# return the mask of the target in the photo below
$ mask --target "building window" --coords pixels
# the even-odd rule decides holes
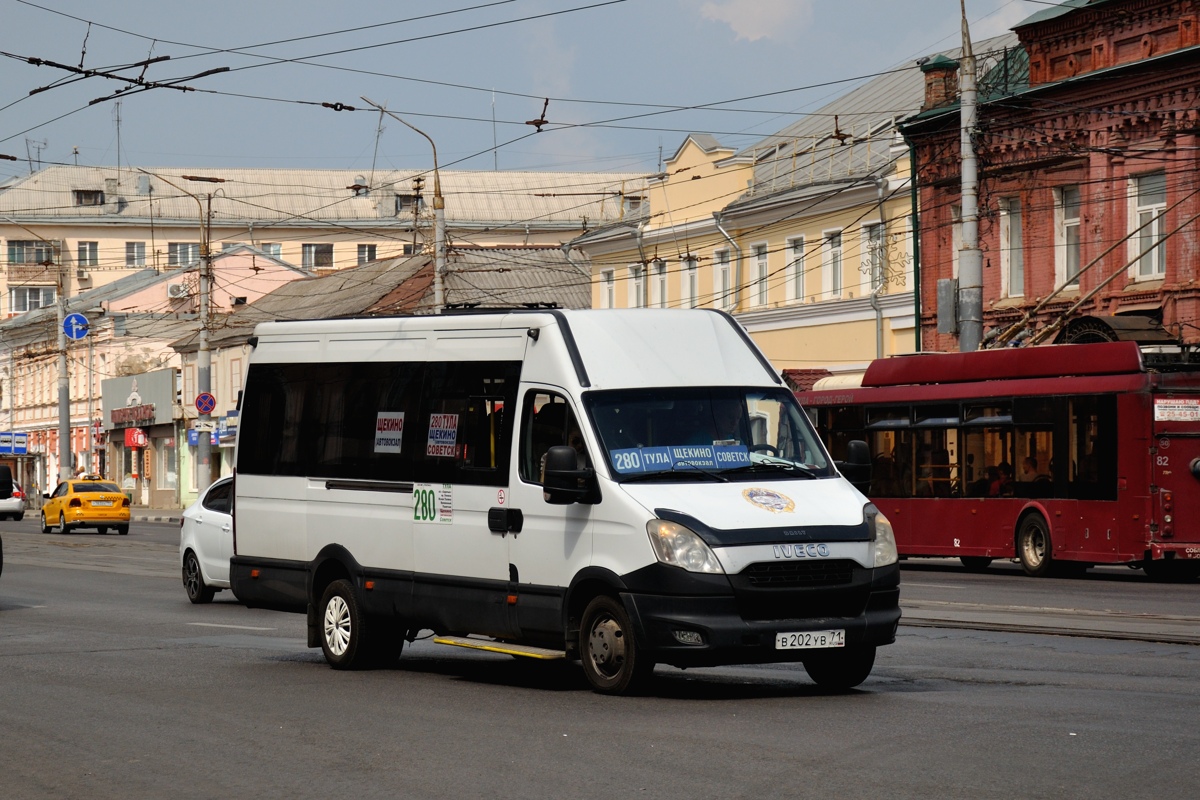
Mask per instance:
[[[74,206],[98,206],[103,205],[105,201],[104,192],[97,190],[73,190]]]
[[[125,249],[125,263],[127,267],[144,267],[146,264],[146,259],[145,242],[126,242]]]
[[[731,279],[730,250],[719,250],[714,253],[714,290],[717,299],[716,306],[727,311],[733,307],[733,289]]]
[[[54,249],[49,242],[37,240],[28,241],[18,240],[9,240],[8,245],[8,263],[13,264],[41,264],[54,262]]]
[[[10,288],[10,309],[12,314],[17,314],[36,309],[53,305],[56,297],[56,291],[54,287],[23,286]]]
[[[768,299],[768,248],[766,244],[759,244],[753,246],[753,253],[755,261],[755,274],[754,278],[755,284],[754,299],[755,305],[766,306]]]
[[[276,258],[281,258],[281,243],[264,243],[260,245],[260,249],[264,254]]]
[[[199,243],[168,242],[168,267],[184,267],[198,265],[200,258]]]
[[[601,295],[600,304],[602,308],[613,308],[615,304],[615,280],[613,270],[605,270],[601,272]]]
[[[864,262],[870,282],[868,290],[873,294],[881,294],[887,291],[887,265],[886,232],[884,223],[863,225],[863,234]]]
[[[681,292],[682,306],[686,308],[697,308],[699,294],[697,260],[694,256],[686,256],[682,259],[681,280]]]
[[[1079,287],[1079,273],[1081,265],[1081,194],[1078,186],[1067,186],[1061,188],[1057,194],[1058,206],[1057,210],[1061,222],[1056,283],[1074,287]]]
[[[1135,227],[1142,227],[1136,238],[1136,254],[1141,254],[1137,268],[1137,277],[1142,278],[1162,277],[1166,270],[1166,239],[1163,213],[1166,207],[1166,186],[1165,173],[1157,172],[1135,178],[1136,215]]]
[[[79,241],[77,245],[77,266],[82,267],[95,267],[98,263],[98,242]]]
[[[361,265],[376,259],[377,247],[375,244],[359,244],[357,247],[357,263]]]
[[[333,268],[333,244],[302,244],[302,266],[309,269],[318,268]]]
[[[1024,296],[1025,273],[1024,268],[1022,226],[1022,212],[1020,200],[1015,198],[1001,198],[1000,209],[1001,216],[1000,237],[1001,272],[1002,278],[1002,295],[1009,297],[1017,297]]]
[[[802,236],[788,240],[787,244],[788,254],[788,262],[786,270],[787,297],[788,301],[798,301],[804,298],[804,272],[805,240]]]
[[[231,397],[236,399],[239,394],[242,390],[242,363],[241,359],[235,358],[230,360],[230,379]]]
[[[838,230],[824,233],[824,249],[822,286],[827,298],[840,298],[842,294],[843,280],[843,253],[842,232]]]
[[[651,301],[655,306],[666,309],[668,301],[667,270],[665,262],[657,260],[651,263],[651,290],[652,294]]]
[[[411,214],[418,213],[426,207],[422,196],[414,194],[395,194],[395,211],[397,215],[404,213]]]
[[[630,273],[631,282],[630,284],[631,298],[630,306],[638,308],[643,308],[647,306],[645,271],[645,267],[641,265],[635,265],[630,268]]]
[[[636,195],[623,195],[623,214],[628,215],[636,213],[641,209],[643,201],[643,197]]]

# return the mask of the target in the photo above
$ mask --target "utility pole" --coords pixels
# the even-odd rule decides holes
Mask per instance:
[[[211,393],[211,352],[209,342],[209,330],[211,319],[211,254],[209,230],[211,223],[211,209],[212,193],[207,194],[207,210],[202,209],[199,276],[199,313],[200,321],[197,363],[197,384],[198,396]],[[197,444],[199,468],[198,473],[198,492],[203,493],[211,483],[212,471],[211,463],[212,459],[211,437],[212,417],[210,412],[199,408]],[[186,180],[216,183],[222,183],[224,179],[184,175]]]
[[[380,105],[363,96],[362,99],[369,104],[392,117],[428,140],[433,150],[435,230],[435,267],[433,283],[436,309],[441,309],[444,303],[444,288],[443,284],[446,262],[446,246],[444,200],[441,190],[436,150],[436,145],[430,136]]]
[[[58,296],[56,306],[57,316],[58,360],[58,379],[57,383],[58,395],[59,428],[58,457],[59,462],[58,477],[60,482],[71,477],[70,406],[67,349],[67,339],[65,327],[68,281],[61,254],[57,259],[57,284]]]
[[[153,173],[145,173],[154,175],[169,185],[188,195],[197,202],[200,216],[199,321],[197,367],[197,396],[211,394],[211,352],[209,346],[209,332],[211,312],[210,296],[211,264],[210,235],[212,193],[207,194],[207,209],[198,196],[182,188],[160,175]],[[198,408],[199,414],[197,422],[197,479],[198,491],[202,494],[209,486],[212,478],[211,455],[212,420],[211,413]],[[181,175],[183,180],[211,183],[223,183],[225,179],[192,175]]]
[[[959,259],[959,352],[970,352],[978,349],[982,339],[982,256],[978,241],[978,170],[974,144],[974,135],[977,125],[977,101],[976,68],[965,9],[965,0],[961,0],[963,52],[960,70],[961,97],[960,102],[961,195],[962,213],[962,242]]]

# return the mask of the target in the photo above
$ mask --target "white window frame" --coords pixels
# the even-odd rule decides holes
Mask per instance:
[[[600,307],[610,309],[615,307],[615,280],[614,269],[601,270],[600,277],[601,284],[600,293]]]
[[[1079,288],[1078,274],[1068,283],[1071,258],[1073,250],[1076,269],[1082,268],[1082,201],[1081,188],[1076,184],[1054,188],[1055,234],[1055,287],[1063,286]],[[1069,192],[1075,192],[1078,196],[1074,217],[1068,217],[1067,197]]]
[[[98,241],[77,241],[77,267],[96,267],[99,263],[99,245]]]
[[[655,307],[664,308],[668,307],[669,292],[666,262],[660,259],[656,259],[650,263],[650,294],[649,303]]]
[[[308,269],[327,268],[332,269],[335,265],[334,245],[331,243],[306,243],[302,245],[302,266]],[[329,248],[329,264],[317,264],[318,248],[322,248]]]
[[[1167,266],[1165,228],[1166,219],[1164,215],[1153,222],[1143,230],[1130,237],[1129,258],[1133,262],[1130,268],[1131,277],[1135,280],[1159,280],[1165,277]],[[1129,181],[1130,213],[1129,230],[1134,231],[1154,215],[1161,214],[1167,207],[1165,172],[1160,171],[1130,176]],[[1154,203],[1143,203],[1140,193],[1140,180],[1162,174],[1164,182],[1163,201]],[[1157,246],[1141,258],[1137,258],[1156,238],[1158,242]]]
[[[281,258],[281,253],[282,247],[281,243],[262,243],[259,248],[264,254],[277,258]]]
[[[803,235],[787,238],[786,246],[787,265],[785,269],[786,299],[791,302],[803,302],[805,295],[805,255],[806,239]]]
[[[629,307],[634,308],[645,308],[647,304],[645,266],[640,264],[634,264],[629,267],[630,282],[629,280]]]
[[[377,245],[373,243],[365,244],[357,244],[357,264],[361,265],[377,259]]]
[[[770,269],[769,262],[770,248],[768,242],[760,242],[751,244],[750,249],[753,259],[754,270],[753,283],[753,305],[760,307],[768,306],[769,299],[769,281]]]
[[[125,244],[125,265],[128,267],[144,267],[146,264],[146,243],[143,241],[127,241]]]
[[[681,290],[681,307],[688,308],[696,308],[699,304],[699,279],[698,258],[691,253],[682,257],[680,267],[681,276],[680,280]]]
[[[828,299],[841,299],[844,281],[844,229],[838,228],[822,230],[822,292],[824,297]],[[837,236],[837,242],[835,247],[834,240]]]
[[[10,313],[17,314],[40,308],[52,306],[57,298],[55,287],[47,286],[12,286],[9,291]],[[36,294],[36,303],[31,305],[30,300]]]
[[[724,310],[730,310],[733,305],[734,288],[732,282],[731,251],[726,248],[714,250],[713,257],[713,282],[714,306]]]
[[[869,296],[879,286],[881,294],[886,292],[887,288],[886,254],[887,240],[886,225],[883,220],[877,219],[872,221],[866,221],[860,224],[860,250],[861,260],[866,268],[866,287],[863,296]],[[877,231],[879,235],[879,242],[878,247],[873,246],[872,233]]]
[[[1025,267],[1022,224],[1023,220],[1023,210],[1020,197],[1015,196],[1001,198],[999,202],[1000,223],[999,238],[1001,273],[1001,297],[1023,297],[1025,293]]]
[[[196,242],[168,242],[168,267],[187,267],[199,264],[200,258],[200,244]]]

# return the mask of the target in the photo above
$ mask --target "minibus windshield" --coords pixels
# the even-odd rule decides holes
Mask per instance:
[[[760,480],[768,473],[772,479],[810,479],[834,475],[827,455],[794,397],[785,390],[746,389],[719,387],[599,391],[586,394],[585,405],[602,443],[612,475],[619,480],[645,480],[696,479],[702,474],[729,480]]]

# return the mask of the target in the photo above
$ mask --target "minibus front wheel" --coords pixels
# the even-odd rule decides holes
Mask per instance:
[[[635,692],[644,687],[653,672],[654,664],[638,648],[629,616],[619,601],[608,595],[601,595],[592,599],[585,609],[580,627],[579,650],[584,671],[588,681],[596,692],[608,694],[626,694]]]
[[[802,662],[810,678],[821,688],[833,690],[846,690],[856,687],[865,681],[872,671],[876,655],[876,647],[872,645],[857,645],[835,650],[827,650],[816,653]]]
[[[331,582],[322,595],[319,610],[319,626],[321,648],[329,665],[335,669],[359,669],[389,666],[399,658],[403,642],[403,627],[388,620],[366,616],[350,581],[340,579]]]

